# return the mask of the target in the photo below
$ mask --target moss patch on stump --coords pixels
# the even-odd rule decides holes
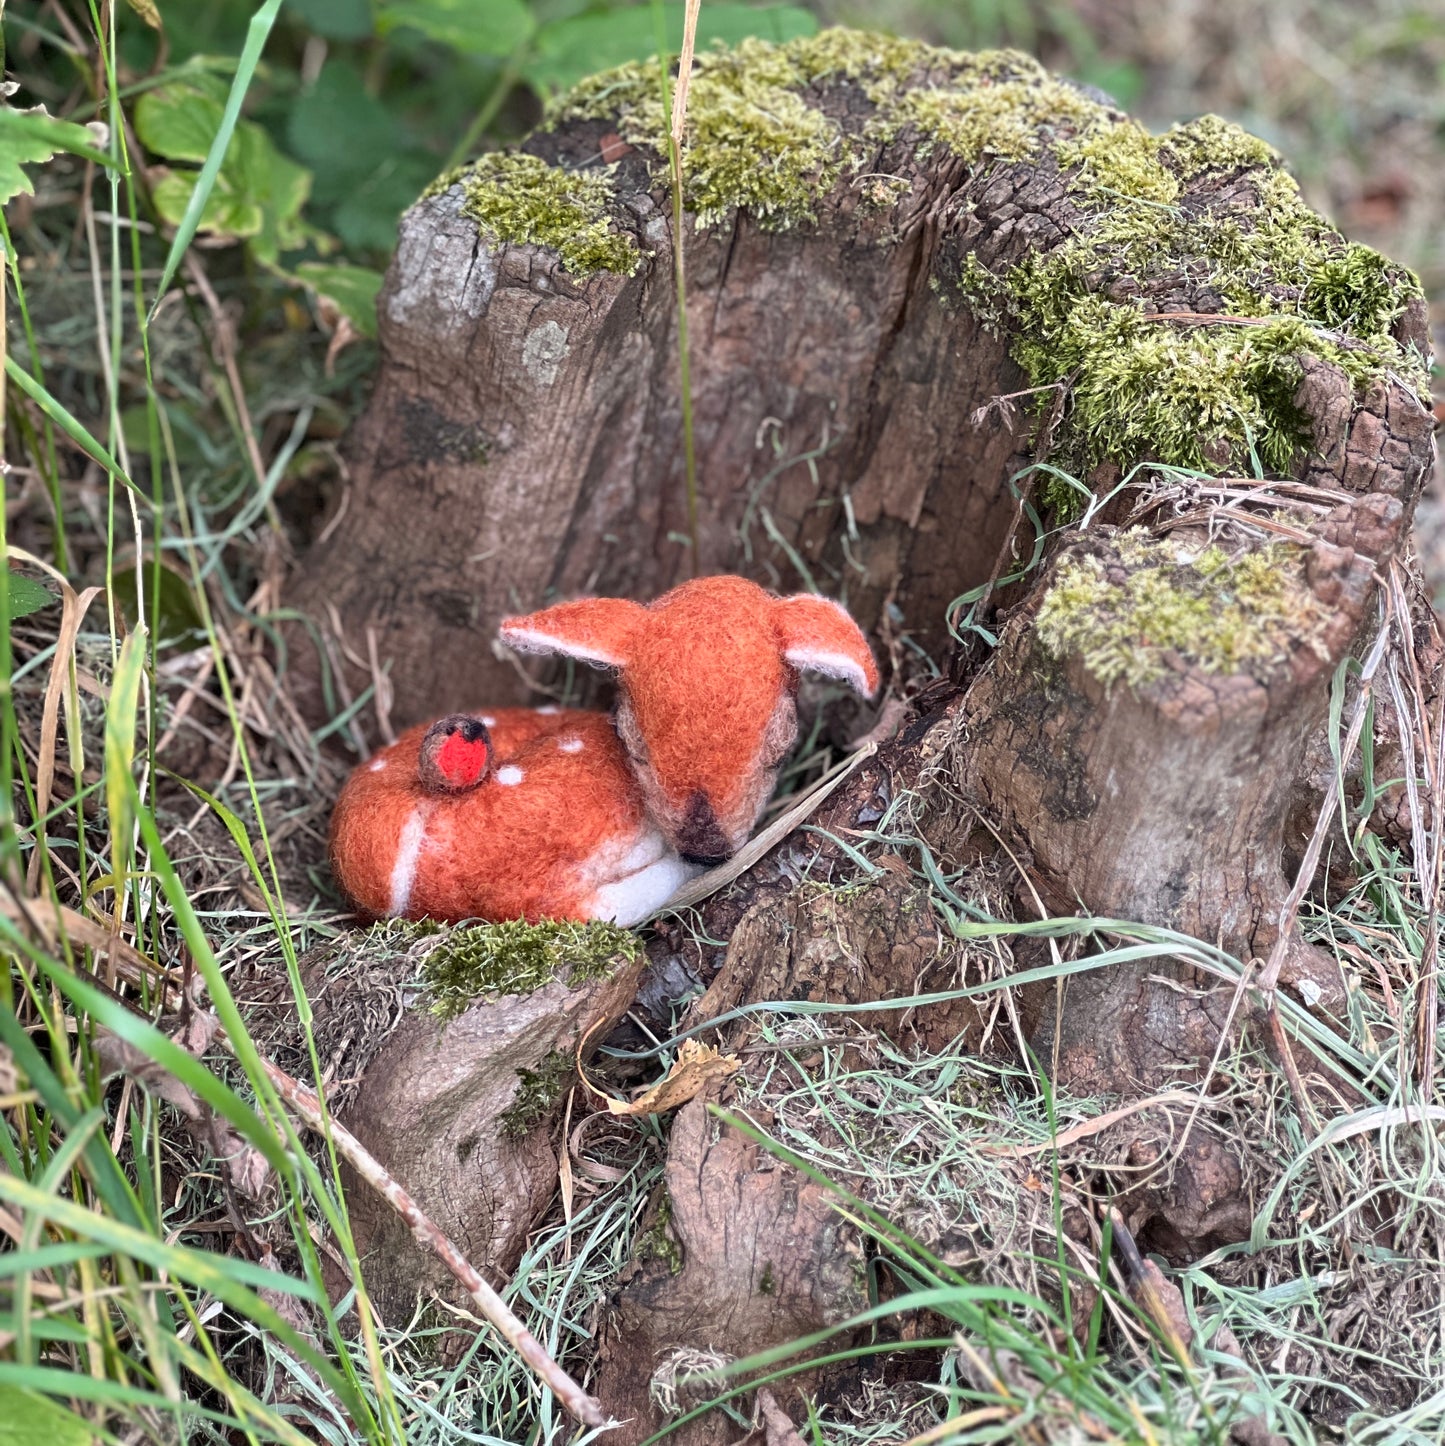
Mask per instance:
[[[1055,659],[1077,652],[1090,672],[1108,687],[1121,680],[1136,690],[1165,676],[1171,655],[1214,675],[1264,670],[1284,660],[1295,646],[1313,644],[1328,617],[1304,577],[1305,548],[1274,542],[1234,557],[1217,544],[1201,549],[1166,539],[1156,541],[1137,528],[1114,537],[1110,557],[1096,553],[1064,559],[1041,604],[1034,623],[1039,643]]]
[[[782,231],[811,225],[821,197],[840,184],[859,183],[865,200],[880,206],[902,198],[917,160],[943,152],[971,168],[955,205],[986,212],[985,191],[1001,167],[1057,174],[1078,217],[1061,240],[1005,268],[942,249],[933,277],[938,292],[1011,337],[1013,354],[1036,388],[1064,388],[1068,399],[1053,434],[1051,461],[1074,473],[1149,463],[1204,473],[1288,473],[1310,441],[1309,422],[1295,402],[1305,353],[1336,363],[1362,388],[1389,372],[1427,392],[1426,360],[1392,333],[1404,309],[1422,294],[1415,276],[1366,247],[1349,244],[1307,206],[1270,146],[1227,121],[1210,115],[1155,135],[1093,94],[1012,51],[958,52],[854,30],[832,29],[781,45],[751,39],[697,56],[684,146],[685,200],[699,229],[722,224],[740,207],[763,229]],[[596,164],[572,170],[526,154],[484,157],[433,187],[462,186],[464,211],[494,240],[551,245],[574,275],[635,271],[641,255],[599,151]],[[592,76],[552,102],[539,135],[578,122],[603,124],[646,156],[654,186],[666,185],[666,117],[655,64],[641,61]],[[1205,293],[1221,323],[1158,318],[1157,296]],[[1044,497],[1065,518],[1081,505],[1075,490],[1055,481]]]

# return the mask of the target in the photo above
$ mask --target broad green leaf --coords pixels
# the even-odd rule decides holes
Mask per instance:
[[[178,82],[161,86],[142,95],[135,108],[134,121],[139,138],[148,149],[169,160],[203,163],[220,128],[224,112],[224,104],[189,83]]]
[[[235,127],[204,207],[194,219],[195,230],[229,239],[252,239],[256,256],[274,266],[281,251],[297,246],[304,237],[299,215],[310,190],[311,173],[280,153],[263,127],[243,120]],[[137,132],[148,148],[173,161],[198,161],[210,155],[223,120],[223,107],[212,97],[188,84],[171,84],[146,94],[137,106]],[[204,172],[173,171],[158,182],[152,195],[160,216],[179,227],[190,216]]]
[[[33,185],[22,166],[47,162],[58,152],[69,152],[104,166],[111,164],[111,158],[95,145],[96,138],[86,127],[49,116],[42,108],[26,111],[0,106],[0,206],[18,194],[33,194]]]
[[[317,173],[317,193],[340,198],[359,180],[372,173],[383,158],[395,153],[405,142],[401,120],[367,90],[361,69],[343,55],[329,58],[312,84],[296,96],[287,118],[285,142],[290,153]]]
[[[375,300],[383,281],[382,273],[374,270],[345,264],[306,262],[296,268],[296,276],[319,297],[331,303],[339,313],[347,318],[358,333],[369,338],[375,338],[377,331]]]
[[[369,0],[289,0],[288,7],[290,12],[316,34],[330,40],[353,41],[370,38],[373,28]]]
[[[10,1384],[0,1383],[0,1446],[80,1446],[90,1446],[95,1437],[86,1421],[48,1398]]]
[[[238,131],[240,155],[236,176],[239,189],[260,203],[262,214],[262,227],[252,243],[253,254],[268,265],[277,266],[281,251],[294,249],[305,242],[307,231],[301,220],[301,212],[310,193],[311,173],[279,152],[261,127],[248,124]]]
[[[258,235],[262,230],[264,218],[261,206],[253,199],[237,192],[231,179],[223,172],[217,179],[197,224],[197,230],[214,236],[239,239]],[[153,202],[162,218],[177,226],[185,215],[196,188],[200,173],[193,171],[173,171],[162,178],[153,189]]]
[[[645,4],[618,10],[588,13],[553,22],[538,29],[530,57],[520,72],[533,87],[544,93],[564,89],[601,70],[656,54],[656,29],[652,6]],[[757,7],[735,3],[702,4],[698,18],[697,44],[700,49],[717,41],[731,45],[750,36],[779,42],[816,33],[817,18],[799,7],[783,5]],[[663,6],[668,47],[674,55],[681,47],[685,6],[671,2]]]
[[[413,153],[386,157],[375,169],[352,187],[350,193],[336,208],[331,218],[331,226],[349,248],[390,252],[396,244],[399,217],[416,199],[435,174],[435,163]]]
[[[55,596],[39,583],[13,571],[9,571],[6,611],[8,618],[13,621],[39,611],[55,602]]]
[[[462,53],[477,56],[503,56],[512,54],[532,34],[534,23],[531,11],[522,0],[380,0],[377,16],[377,34],[385,35],[399,26],[405,25],[419,30],[429,38]]]

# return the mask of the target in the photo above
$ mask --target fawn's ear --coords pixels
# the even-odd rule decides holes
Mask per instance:
[[[813,594],[801,594],[778,599],[773,603],[773,621],[785,660],[794,668],[811,670],[842,680],[863,697],[871,697],[879,683],[878,670],[862,631],[843,607],[834,601]]]
[[[517,651],[540,654],[558,654],[601,666],[620,667],[626,663],[631,635],[646,611],[641,605],[627,600],[598,598],[561,603],[532,614],[504,619],[499,630],[502,641]]]

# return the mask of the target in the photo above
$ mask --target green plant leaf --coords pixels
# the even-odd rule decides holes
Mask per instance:
[[[522,0],[450,0],[380,0],[377,17],[377,33],[384,36],[403,24],[419,30],[429,38],[461,53],[477,56],[503,56],[512,54],[533,33],[534,23],[531,11]]]
[[[41,610],[55,602],[55,596],[39,583],[13,571],[9,571],[6,614],[11,621],[24,617]]]
[[[225,109],[221,102],[188,82],[177,82],[158,87],[143,94],[136,105],[134,118],[137,134],[147,148],[168,160],[201,163],[205,161],[220,129]]]
[[[435,156],[416,147],[405,114],[368,92],[361,68],[343,54],[329,58],[313,84],[300,92],[292,103],[286,122],[285,142],[288,153],[313,171],[311,213],[342,239],[350,254],[370,249],[389,252],[395,243],[397,218],[415,199],[436,172]],[[458,58],[452,65],[455,70],[475,64]]]
[[[160,566],[158,610],[156,598],[155,564],[148,562],[140,568],[133,566],[115,569],[112,576],[115,602],[129,629],[136,630],[143,612],[159,648],[193,648],[205,642],[207,635],[194,594],[187,579],[169,567]]]
[[[43,1441],[48,1446],[90,1446],[95,1439],[89,1423],[48,1398],[10,1384],[0,1383],[0,1446],[35,1446]]]
[[[553,22],[538,29],[529,60],[521,68],[521,74],[533,87],[545,93],[565,89],[581,79],[606,68],[650,57],[656,53],[656,31],[652,6],[644,5],[600,13],[588,13]],[[818,26],[815,16],[799,7],[784,5],[758,7],[736,3],[706,4],[700,8],[697,33],[698,48],[717,42],[732,44],[751,36],[779,42],[816,33]],[[668,47],[676,55],[683,35],[684,6],[676,2],[663,5]]]
[[[371,174],[383,158],[393,154],[405,140],[404,122],[367,89],[361,69],[344,55],[329,57],[312,84],[302,89],[293,101],[286,121],[285,142],[290,153],[316,172],[318,194],[341,198],[359,179]]]
[[[18,194],[33,194],[33,185],[22,166],[47,162],[59,151],[75,154],[103,166],[111,165],[111,157],[96,147],[94,135],[86,127],[49,116],[42,107],[25,111],[0,106],[0,205]]]
[[[366,337],[374,339],[377,333],[375,300],[383,281],[382,273],[371,269],[345,264],[306,262],[296,268],[296,277],[318,296],[333,305],[340,314],[348,319],[356,331]]]
[[[251,240],[257,257],[271,266],[277,264],[281,251],[299,246],[306,235],[299,216],[310,191],[311,173],[279,152],[263,127],[243,120],[234,129],[204,206],[193,219],[195,230],[225,238]],[[192,85],[181,83],[161,87],[143,96],[136,109],[137,132],[147,148],[172,161],[199,161],[212,154],[224,119],[223,108],[213,97]],[[191,215],[206,171],[176,170],[163,177],[154,188],[153,199],[160,216],[180,228]]]

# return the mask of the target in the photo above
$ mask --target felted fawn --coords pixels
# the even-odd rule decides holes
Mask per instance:
[[[841,678],[866,697],[877,688],[877,669],[859,628],[839,605],[808,594],[780,599],[744,579],[724,576],[686,583],[646,606],[618,599],[581,599],[503,622],[501,637],[519,651],[562,654],[616,671],[619,695],[613,715],[577,710],[497,710],[490,714],[456,715],[411,731],[354,772],[337,803],[331,834],[334,871],[348,895],[369,914],[444,918],[566,917],[636,923],[659,908],[698,867],[727,858],[744,842],[773,789],[779,766],[795,740],[797,671],[807,668]]]

